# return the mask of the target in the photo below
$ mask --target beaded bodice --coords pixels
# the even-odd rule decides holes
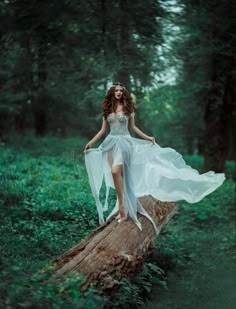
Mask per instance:
[[[129,114],[131,115],[125,114],[122,110],[121,112],[115,113],[111,113],[107,116],[107,120],[109,124],[110,128],[110,134],[113,135],[130,135],[128,128],[128,124],[129,120],[130,117],[134,117],[134,113]]]

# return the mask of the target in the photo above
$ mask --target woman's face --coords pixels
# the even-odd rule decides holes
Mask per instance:
[[[123,87],[119,86],[116,86],[115,89],[115,99],[120,100],[122,98],[123,94]]]

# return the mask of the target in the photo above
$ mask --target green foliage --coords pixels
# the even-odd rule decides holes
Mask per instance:
[[[145,262],[141,268],[136,276],[129,278],[123,278],[120,282],[120,286],[118,291],[112,296],[110,298],[106,303],[106,308],[140,308],[140,306],[144,305],[146,300],[149,296],[152,290],[153,285],[158,285],[162,287],[167,288],[167,284],[165,276],[165,272],[158,266],[150,262]]]
[[[65,0],[46,2],[16,0],[1,2],[0,18],[9,30],[2,33],[0,44],[1,73],[0,78],[0,93],[2,99],[0,103],[1,121],[4,133],[8,131],[9,126],[14,127],[18,130],[37,129],[37,116],[43,114],[46,124],[46,131],[55,134],[68,134],[80,131],[85,136],[95,133],[95,129],[86,125],[91,121],[99,124],[100,105],[108,84],[115,80],[120,79],[131,89],[131,78],[134,92],[138,92],[140,87],[146,86],[153,79],[152,75],[158,68],[161,61],[156,52],[156,45],[163,42],[160,19],[165,17],[166,13],[158,1],[149,0],[145,3],[139,0],[134,3],[122,2],[116,0],[97,2],[83,1],[79,3],[74,0],[69,1]]]
[[[78,134],[89,138],[96,133],[101,125],[101,102],[111,82],[118,79],[125,83],[137,101],[137,122],[141,129],[154,136],[161,145],[173,147],[185,155],[202,155],[215,138],[205,142],[206,132],[206,106],[212,98],[211,112],[214,123],[218,129],[218,117],[222,125],[227,122],[225,146],[228,150],[228,159],[232,159],[232,141],[229,137],[232,124],[230,113],[222,110],[231,106],[230,102],[223,103],[223,93],[228,99],[226,81],[230,79],[232,50],[231,37],[230,1],[207,1],[203,3],[181,0],[174,2],[149,0],[145,2],[139,0],[134,3],[114,0],[93,2],[66,0],[39,3],[35,1],[16,1],[1,2],[0,18],[7,26],[8,31],[3,32],[0,44],[1,71],[0,76],[0,94],[2,99],[0,103],[0,137],[10,131],[25,132],[31,130],[39,135],[48,134],[63,136]],[[212,156],[211,161],[220,161]],[[217,135],[224,131],[219,129]]]
[[[49,149],[49,145],[53,145],[50,139],[44,140],[44,144],[41,148],[41,152],[47,149],[47,155],[39,156],[39,141],[33,143],[27,138],[21,145],[20,150],[24,148],[24,152],[14,149],[1,149],[1,180],[2,188],[1,195],[0,232],[1,254],[1,275],[0,294],[5,295],[1,302],[9,308],[62,308],[96,308],[103,300],[94,294],[93,288],[85,294],[78,293],[77,283],[80,278],[68,279],[68,283],[62,282],[59,286],[57,282],[40,283],[45,278],[35,275],[32,280],[32,275],[56,257],[87,236],[98,224],[93,198],[89,189],[88,180],[85,170],[83,156],[77,157],[77,151],[69,152],[78,143],[78,149],[84,145],[83,141],[79,142],[70,140],[67,145],[64,140],[64,147],[60,149],[61,141],[54,140],[54,146]],[[29,141],[31,146],[27,151],[24,147],[28,146]],[[17,147],[17,143],[13,146]]]
[[[196,169],[200,172],[198,173],[204,173],[203,165],[204,163],[204,158],[200,156],[194,155],[190,156],[188,155],[184,155],[183,157],[187,164]],[[225,174],[227,178],[232,179],[234,175],[235,171],[235,161],[226,161],[225,166]]]
[[[2,293],[4,292],[5,296],[1,304],[6,308],[66,308],[93,309],[102,308],[106,298],[99,296],[96,290],[92,288],[83,293],[79,291],[78,286],[84,277],[80,274],[74,275],[75,274],[70,274],[59,280],[55,280],[48,274],[36,274],[31,279],[25,278],[25,274],[17,266],[10,266],[1,272],[1,278],[0,289]]]
[[[227,162],[227,167],[229,178],[221,187],[198,203],[192,204],[181,202],[177,213],[163,229],[155,244],[153,251],[136,276],[122,279],[120,288],[116,294],[108,298],[101,298],[93,288],[86,294],[78,292],[77,285],[82,278],[79,274],[74,277],[66,278],[59,283],[49,279],[49,277],[37,274],[45,265],[76,244],[93,231],[98,225],[98,220],[94,200],[91,194],[83,158],[78,155],[77,149],[83,150],[84,141],[75,139],[45,138],[38,140],[31,140],[27,137],[21,143],[17,143],[11,148],[1,148],[0,161],[1,189],[0,202],[1,207],[0,218],[0,249],[1,253],[0,268],[0,286],[1,304],[8,308],[96,308],[101,305],[113,308],[136,308],[141,307],[157,287],[161,290],[168,288],[168,271],[177,271],[180,277],[183,269],[190,268],[197,262],[197,257],[194,251],[200,246],[199,239],[200,235],[204,234],[204,241],[208,241],[212,230],[217,228],[221,237],[218,247],[218,254],[231,253],[234,245],[233,228],[233,221],[234,215],[233,202],[234,184],[230,176],[234,167],[233,162]],[[192,167],[202,170],[203,159],[197,156],[189,156],[185,158]],[[115,201],[115,195],[113,191],[110,198],[110,205]],[[105,198],[105,191],[103,187],[101,198]]]

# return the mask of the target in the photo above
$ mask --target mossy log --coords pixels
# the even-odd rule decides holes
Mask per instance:
[[[89,288],[91,281],[95,287],[101,288],[105,291],[115,290],[119,285],[119,280],[123,277],[129,276],[135,274],[140,266],[151,251],[153,247],[153,243],[157,237],[152,224],[148,219],[141,215],[137,215],[142,225],[142,232],[132,220],[119,222],[113,218],[101,225],[82,241],[60,256],[49,265],[52,272],[52,276],[57,279],[61,278],[69,273],[81,272],[85,275],[85,279],[80,287],[82,290]],[[144,196],[139,199],[145,209],[153,219],[160,231],[161,229],[175,213],[179,207],[176,203],[166,202],[161,202],[151,196]]]

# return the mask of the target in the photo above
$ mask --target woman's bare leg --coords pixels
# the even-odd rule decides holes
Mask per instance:
[[[112,173],[115,189],[116,189],[117,197],[119,204],[119,214],[116,218],[118,219],[119,218],[124,220],[127,219],[126,212],[125,214],[125,209],[123,203],[123,184],[122,169],[122,165],[116,165],[112,166]]]

